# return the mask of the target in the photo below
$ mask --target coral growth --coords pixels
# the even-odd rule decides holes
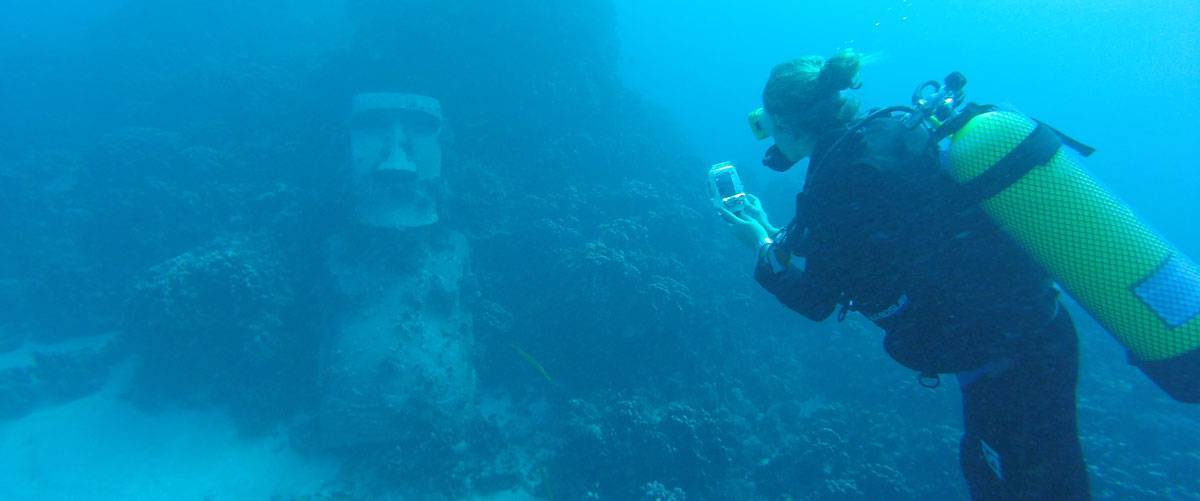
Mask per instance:
[[[313,333],[295,329],[286,319],[295,310],[287,270],[262,240],[245,236],[222,239],[155,265],[135,287],[128,304],[128,348],[137,356],[138,370],[134,392],[143,402],[160,404],[165,401],[198,406],[227,405],[234,413],[252,421],[262,420],[264,416],[294,408],[306,399],[310,390],[301,383],[311,380]]]

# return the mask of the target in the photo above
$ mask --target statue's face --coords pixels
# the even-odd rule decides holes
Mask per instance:
[[[437,222],[437,183],[441,169],[441,151],[439,141],[441,122],[436,101],[426,97],[402,94],[362,94],[356,97],[352,126],[353,184],[357,198],[356,214],[359,221],[370,226],[400,228],[425,226]]]

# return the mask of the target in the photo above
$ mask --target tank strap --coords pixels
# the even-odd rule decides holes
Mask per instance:
[[[1088,157],[1095,153],[1096,149],[1067,135],[1055,128],[1036,119],[1034,119],[1039,125],[1048,128],[1056,134],[1065,145],[1073,149],[1084,157]]]
[[[1016,147],[998,162],[978,176],[963,184],[959,195],[965,205],[973,205],[986,200],[1003,191],[1018,181],[1034,168],[1049,161],[1061,147],[1063,143],[1059,135],[1051,127],[1038,123],[1035,129]]]
[[[982,105],[974,103],[967,103],[963,109],[934,130],[932,134],[932,141],[938,142],[952,135],[960,130],[970,121],[981,114],[998,111],[1003,108],[995,105]],[[1095,148],[1073,138],[1037,119],[1033,119],[1038,124],[1047,127],[1057,135],[1065,145],[1075,150],[1086,158],[1096,152]]]

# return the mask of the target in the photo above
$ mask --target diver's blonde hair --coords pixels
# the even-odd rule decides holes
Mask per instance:
[[[844,50],[826,60],[818,56],[808,56],[795,59],[776,65],[773,69],[763,91],[763,107],[778,126],[793,130],[815,133],[849,122],[857,114],[858,102],[842,95],[842,90],[859,88],[861,84],[857,82],[858,71],[864,62],[864,56],[852,50]]]

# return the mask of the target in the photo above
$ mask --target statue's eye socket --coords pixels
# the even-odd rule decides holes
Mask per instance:
[[[428,136],[436,134],[440,127],[440,122],[436,119],[428,115],[417,113],[406,113],[401,118],[406,129],[412,136]]]
[[[403,129],[408,134],[414,136],[429,136],[437,133],[441,125],[439,120],[426,114],[412,111],[398,110],[375,110],[355,114],[350,125],[355,131],[369,132],[394,129],[398,127]]]
[[[411,135],[416,136],[429,136],[435,134],[438,130],[438,125],[430,121],[421,121],[408,124],[406,124]]]
[[[390,114],[375,112],[358,113],[353,117],[351,125],[354,130],[361,131],[371,131],[389,129],[393,127],[395,123],[395,116]]]

